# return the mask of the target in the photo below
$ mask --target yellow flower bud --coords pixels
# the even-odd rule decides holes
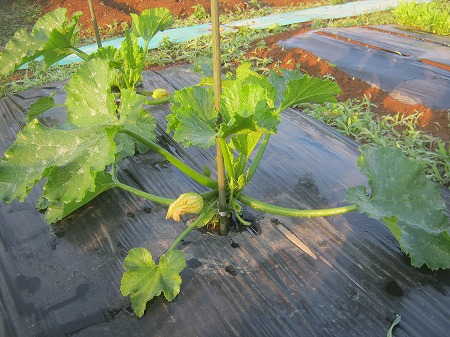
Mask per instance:
[[[172,218],[176,221],[180,221],[180,215],[187,214],[196,214],[200,212],[203,208],[203,198],[199,194],[195,193],[185,193],[180,195],[177,200],[172,203],[169,207],[166,217],[166,219]]]
[[[158,88],[153,91],[152,97],[157,100],[169,97],[170,95],[169,91],[165,89],[161,88]]]

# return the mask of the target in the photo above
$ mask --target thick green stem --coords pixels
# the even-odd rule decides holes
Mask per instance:
[[[132,86],[129,81],[129,80],[126,75],[125,71],[122,67],[120,70],[120,71],[123,79],[125,83],[126,88],[130,89],[134,89],[134,85]]]
[[[165,205],[169,205],[175,201],[175,199],[160,197],[143,191],[132,187],[128,185],[118,182],[115,185],[115,186],[132,193],[140,197]]]
[[[125,128],[120,130],[120,132],[127,134],[142,143],[148,147],[153,151],[161,155],[181,171],[194,180],[203,185],[213,189],[218,189],[218,182],[196,171],[190,167],[173,155],[153,142],[128,129]]]
[[[118,181],[114,181],[108,189],[115,187],[125,190],[145,199],[149,200],[165,205],[169,205],[176,201],[176,199],[162,197],[151,194],[143,191],[122,183]],[[199,194],[204,199],[208,201],[218,196],[216,190],[210,190]]]
[[[69,47],[76,52],[74,53],[79,57],[85,61],[87,61],[89,57],[89,54],[86,53],[80,49],[76,47],[73,46]]]
[[[204,222],[208,221],[211,209],[209,206],[208,208],[203,210],[195,221],[187,228],[183,231],[183,232],[174,242],[169,248],[166,253],[174,249],[183,239],[189,232],[198,227],[199,224],[204,224]]]
[[[232,153],[230,153],[229,148],[227,144],[225,139],[221,138],[219,138],[219,142],[222,150],[222,154],[224,154],[223,159],[224,157],[224,162],[225,168],[229,178],[230,179],[234,178],[234,171],[233,166],[231,162],[231,157]]]
[[[157,105],[161,104],[166,103],[170,100],[170,97],[165,98],[156,100],[147,100],[145,104],[148,105]]]
[[[265,134],[257,153],[248,170],[247,177],[247,183],[251,180],[262,158],[266,148],[270,139],[270,134]]]
[[[145,46],[144,44],[143,54],[146,55],[148,51],[148,48],[150,40],[145,40]],[[145,60],[145,55],[144,58]]]
[[[220,39],[219,8],[219,0],[212,0],[211,3],[212,38],[213,71],[214,87],[214,102],[216,111],[218,111],[220,116],[221,79]],[[226,222],[226,214],[227,210],[226,195],[225,172],[223,155],[219,138],[216,141],[216,155],[218,178],[219,205],[220,235],[224,235],[227,233]],[[222,123],[219,116],[218,124]]]
[[[357,205],[350,205],[341,207],[325,209],[307,210],[303,210],[288,208],[272,205],[243,194],[241,194],[238,198],[242,203],[256,210],[264,211],[268,213],[292,217],[305,217],[309,218],[314,217],[322,217],[327,216],[338,215],[347,213],[352,212],[357,210]]]
[[[219,231],[220,235],[227,235],[227,229],[226,225],[227,219],[227,209],[226,194],[225,171],[222,150],[218,138],[216,141],[216,152],[217,156],[216,159],[217,163],[218,179],[219,206],[219,220],[220,224],[219,227]]]
[[[183,239],[189,232],[196,228],[199,222],[200,218],[199,216],[188,228],[186,228],[183,232],[174,242],[169,248],[165,254],[174,249]]]

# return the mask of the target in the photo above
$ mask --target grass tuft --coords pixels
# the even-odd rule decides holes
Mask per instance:
[[[14,35],[16,31],[22,28],[31,29],[35,22],[37,21],[41,14],[41,9],[31,1],[25,0],[18,0],[12,1],[0,0],[0,31],[2,32],[0,35],[0,50],[2,50],[6,44]]]
[[[397,23],[413,28],[441,35],[450,35],[450,1],[446,0],[436,0],[429,3],[401,2],[397,8],[392,11],[396,17]]]
[[[298,106],[304,113],[330,126],[361,143],[369,143],[379,147],[392,147],[402,149],[405,155],[414,160],[423,164],[426,175],[436,182],[450,188],[450,144],[421,130],[419,120],[422,113],[418,112],[407,116],[400,114],[393,116],[384,116],[380,118],[371,111],[373,104],[366,98],[362,100],[351,99],[344,102],[319,104],[310,104]]]

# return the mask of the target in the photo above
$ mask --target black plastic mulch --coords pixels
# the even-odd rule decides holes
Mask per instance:
[[[182,293],[171,303],[159,297],[148,303],[145,316],[138,320],[131,312],[128,298],[122,297],[119,291],[123,260],[130,248],[141,246],[148,248],[155,258],[162,254],[185,227],[184,222],[164,221],[166,208],[119,190],[108,191],[66,219],[52,226],[45,224],[42,216],[33,206],[40,191],[36,187],[26,202],[0,206],[0,333],[3,337],[21,336],[275,336],[384,336],[397,314],[402,314],[402,323],[393,331],[396,337],[445,336],[450,330],[450,272],[412,268],[394,238],[383,224],[357,213],[327,218],[297,219],[252,212],[262,230],[259,236],[253,231],[234,231],[224,237],[193,231],[179,247],[185,252],[188,267],[182,272]],[[280,205],[303,208],[318,208],[345,205],[345,189],[367,181],[355,165],[358,155],[357,144],[320,123],[289,109],[283,115],[278,135],[273,136],[259,170],[246,190],[246,194]],[[147,153],[127,160],[121,165],[120,178],[123,182],[168,197],[200,188],[156,154]],[[0,101],[1,154],[9,146],[19,129],[28,106],[38,98],[57,89],[57,100],[63,100],[62,81],[52,85],[26,92]],[[195,148],[183,149],[166,134],[164,117],[169,111],[169,105],[150,109],[160,121],[159,139],[168,149],[202,172],[204,163],[214,167],[214,150],[203,152]],[[197,82],[197,75],[182,67],[154,73],[146,73],[144,79],[146,88],[165,87],[172,91]],[[60,118],[61,111],[51,111],[46,119]],[[449,205],[450,192],[442,190]]]
[[[332,28],[313,30],[306,33],[297,35],[279,43],[282,47],[291,48],[300,48],[309,52],[330,62],[350,75],[365,81],[389,93],[393,98],[408,104],[421,104],[434,109],[450,109],[450,37],[414,31],[395,26],[385,25],[386,26],[338,28]]]

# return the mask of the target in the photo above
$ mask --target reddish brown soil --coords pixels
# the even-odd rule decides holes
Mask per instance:
[[[420,122],[424,130],[446,141],[450,141],[449,114],[448,110],[433,110],[422,105],[407,105],[395,100],[385,92],[373,87],[358,79],[350,76],[310,53],[300,49],[283,49],[276,45],[276,41],[285,40],[293,35],[299,34],[309,29],[309,24],[304,24],[300,28],[272,36],[266,39],[267,48],[252,50],[248,56],[271,57],[278,66],[287,69],[293,69],[300,63],[300,70],[313,76],[323,76],[328,74],[335,78],[342,90],[338,100],[345,100],[349,98],[362,98],[365,94],[376,106],[373,110],[378,116],[400,113],[410,114],[417,110],[424,112]],[[209,10],[210,6],[210,0],[167,0],[162,2],[157,0],[94,0],[94,5],[98,22],[100,27],[117,22],[130,22],[129,13],[140,13],[143,9],[162,6],[169,8],[175,16],[183,18],[192,14],[196,5],[200,4]],[[91,18],[87,0],[38,0],[43,7],[43,13],[53,10],[58,7],[66,7],[70,16],[77,11],[83,12],[80,22],[84,28],[85,32],[93,31]],[[251,0],[221,0],[219,9],[223,12],[236,10],[236,8],[244,9],[253,7]],[[266,6],[279,7],[302,3],[314,2],[314,0],[267,0],[263,2],[258,1],[259,6]]]
[[[163,1],[157,0],[93,0],[97,20],[99,27],[103,27],[114,22],[114,21],[131,23],[130,13],[139,13],[146,8],[165,7],[171,11],[174,16],[181,18],[185,18],[191,15],[194,11],[194,7],[200,4],[209,12],[211,0],[167,0]],[[92,22],[88,2],[88,0],[38,0],[39,5],[42,6],[44,13],[55,9],[59,7],[67,8],[69,17],[79,10],[83,13],[79,23],[83,25],[84,29],[90,29]],[[221,13],[225,13],[231,11],[235,11],[239,8],[242,10],[258,6],[283,7],[305,3],[312,3],[316,0],[277,0],[255,1],[253,5],[251,0],[220,0],[219,5]]]
[[[386,92],[370,85],[365,82],[353,77],[334,67],[325,61],[310,53],[301,49],[283,49],[275,43],[288,39],[291,36],[302,33],[310,29],[308,23],[294,30],[277,34],[265,39],[268,48],[264,49],[256,49],[249,53],[249,56],[270,57],[274,60],[275,65],[277,60],[281,62],[277,66],[287,69],[296,69],[300,63],[300,70],[312,76],[318,76],[331,75],[337,82],[343,92],[338,96],[339,101],[343,101],[351,98],[362,98],[366,95],[374,105],[372,111],[380,116],[401,113],[408,115],[417,111],[423,112],[423,116],[419,119],[422,129],[446,141],[450,141],[449,114],[449,110],[440,110],[432,109],[420,104],[413,105],[405,104],[393,98]]]

